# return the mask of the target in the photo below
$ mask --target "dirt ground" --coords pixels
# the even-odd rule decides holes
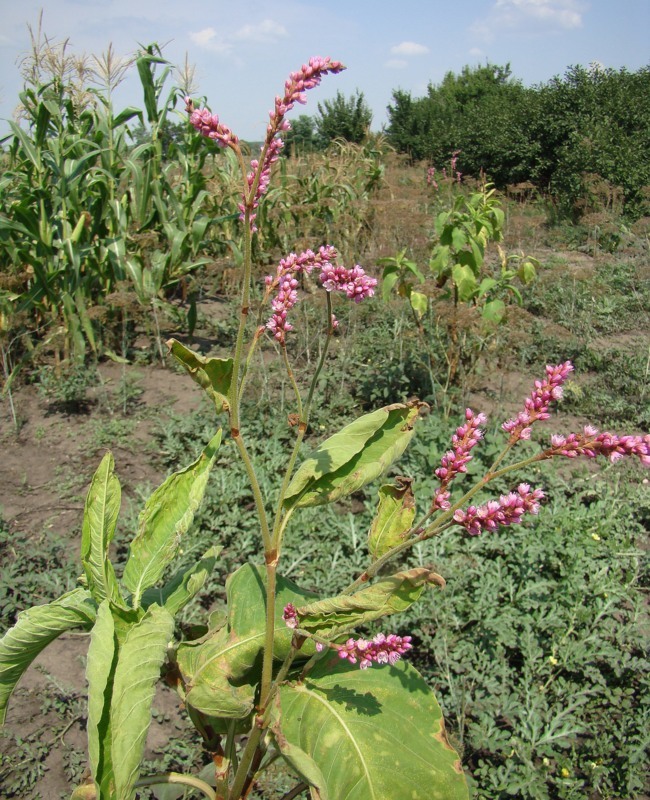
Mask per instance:
[[[12,539],[24,541],[47,536],[47,532],[69,533],[69,546],[77,552],[86,489],[106,448],[98,439],[98,423],[107,418],[98,399],[90,405],[88,413],[66,414],[51,410],[33,386],[22,386],[13,399],[22,424],[16,435],[6,402],[0,418],[0,509]],[[53,800],[69,796],[71,789],[66,777],[65,760],[86,751],[84,696],[85,692],[85,657],[90,638],[83,634],[67,634],[56,640],[43,651],[21,680],[9,706],[6,730],[27,740],[34,732],[52,727],[53,735],[42,734],[39,740],[52,745],[42,763],[44,774],[33,791],[23,797]],[[134,499],[136,487],[144,485],[157,486],[165,475],[149,445],[156,414],[190,412],[200,404],[201,392],[186,376],[160,366],[137,366],[138,384],[143,391],[138,400],[140,407],[156,411],[144,418],[137,414],[127,442],[111,446],[123,492],[123,508]],[[154,705],[161,724],[152,724],[147,746],[149,759],[161,753],[178,720],[176,694],[160,687]],[[61,718],[55,707],[43,716],[43,698],[46,694],[63,696],[71,709],[65,714],[71,718],[66,729],[59,733]],[[110,392],[122,377],[122,366],[109,362],[101,365],[102,391]],[[9,738],[0,738],[0,758],[11,755],[12,746]],[[0,797],[7,796],[0,787]]]

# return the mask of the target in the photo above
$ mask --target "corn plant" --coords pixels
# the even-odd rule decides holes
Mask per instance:
[[[117,58],[111,48],[91,66],[74,70],[65,45],[34,37],[34,51],[25,68],[26,88],[20,95],[22,123],[11,123],[7,168],[0,180],[0,256],[12,278],[12,318],[26,312],[36,336],[54,347],[56,359],[82,361],[88,353],[97,354],[102,345],[92,322],[92,306],[104,304],[128,280],[142,306],[152,313],[157,328],[157,311],[171,291],[190,273],[207,262],[211,195],[207,192],[204,166],[211,148],[199,148],[189,129],[174,153],[174,163],[162,163],[161,133],[178,99],[179,88],[165,89],[172,68],[154,43],[143,49],[134,60]],[[115,113],[112,93],[133,63],[143,86],[144,112],[131,106]],[[133,148],[129,123],[135,119],[150,123],[150,141]]]
[[[521,482],[514,491],[477,506],[473,501],[489,482],[542,461],[564,457],[635,457],[650,466],[650,436],[618,436],[586,427],[581,433],[552,437],[549,447],[513,463],[510,452],[530,437],[531,426],[545,419],[573,369],[569,362],[548,368],[519,413],[503,425],[508,441],[486,473],[468,490],[456,493],[456,485],[483,436],[484,415],[468,410],[436,472],[436,491],[419,511],[411,480],[401,475],[379,485],[377,508],[368,533],[365,565],[354,580],[331,597],[321,597],[281,575],[285,538],[300,535],[300,510],[318,508],[348,497],[384,474],[409,446],[425,409],[423,402],[394,403],[361,416],[306,453],[304,443],[336,323],[332,298],[341,295],[358,304],[372,298],[377,282],[358,265],[346,269],[332,245],[285,256],[264,283],[254,325],[251,321],[252,240],[258,211],[264,200],[287,126],[286,113],[328,74],[342,71],[342,63],[314,57],[286,81],[284,95],[276,99],[259,157],[246,164],[238,137],[216,115],[186,99],[191,123],[201,134],[233,152],[240,167],[243,256],[238,333],[231,358],[204,357],[171,339],[170,351],[209,398],[218,421],[216,431],[194,463],[170,476],[145,502],[121,577],[108,556],[120,509],[120,487],[111,453],[106,454],[93,478],[85,503],[81,546],[82,584],[52,603],[26,610],[0,641],[0,721],[16,683],[36,655],[61,632],[77,628],[91,632],[87,663],[89,780],[73,791],[73,799],[133,800],[139,788],[165,783],[195,788],[212,800],[241,800],[249,796],[257,776],[280,757],[297,782],[285,797],[296,797],[308,788],[312,797],[370,800],[468,799],[468,789],[458,755],[448,743],[437,699],[417,670],[401,658],[413,648],[409,633],[377,633],[369,640],[353,631],[407,610],[426,592],[441,592],[446,582],[430,566],[400,567],[393,560],[454,526],[472,536],[513,524],[538,511],[543,492]],[[223,547],[216,541],[197,562],[169,576],[185,535],[200,504],[224,435],[228,434],[246,473],[260,535],[257,563],[244,563],[226,579],[226,611],[212,614],[200,630],[176,631],[175,618],[208,580]],[[293,432],[283,468],[270,464],[277,481],[266,483],[250,454],[250,422],[242,413],[252,357],[271,338],[293,390],[294,411],[287,420]],[[155,687],[162,670],[203,739],[212,763],[202,774],[141,775],[141,767]],[[325,294],[321,356],[303,387],[296,376],[288,349],[299,276],[314,273]]]

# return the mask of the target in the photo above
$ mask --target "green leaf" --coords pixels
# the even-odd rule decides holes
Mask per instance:
[[[241,638],[257,634],[262,637],[258,643],[262,646],[266,623],[266,594],[267,576],[264,567],[246,563],[229,577],[226,583],[229,627]],[[277,574],[276,580],[274,658],[282,661],[289,652],[292,636],[292,632],[283,619],[283,612],[286,605],[291,602],[295,607],[318,598],[315,593],[302,588],[289,579]]]
[[[478,289],[478,297],[480,298],[493,289],[498,283],[494,278],[486,277],[481,282]]]
[[[443,276],[448,268],[450,263],[450,251],[449,246],[443,245],[439,245],[433,252],[429,264],[430,268],[437,277]]]
[[[91,634],[87,658],[86,675],[88,686],[88,712],[87,727],[89,762],[98,797],[110,797],[113,790],[113,768],[111,754],[111,726],[110,709],[114,675],[117,659],[117,647],[114,622],[109,602],[105,599],[99,607],[96,622]]]
[[[465,231],[458,227],[454,227],[451,231],[451,243],[452,247],[458,251],[462,249],[466,245],[468,241],[468,237]]]
[[[195,642],[182,643],[177,650],[177,660],[186,685],[186,702],[203,713],[211,716],[241,719],[249,714],[253,707],[255,687],[246,681],[247,677],[256,682],[257,675],[249,675],[259,664],[265,637],[266,611],[266,571],[261,567],[245,563],[227,580],[228,623]],[[314,594],[302,589],[291,581],[278,575],[276,581],[275,627],[274,654],[277,659],[284,659],[289,650],[292,633],[281,617],[287,603],[300,604],[313,598]],[[305,648],[305,654],[309,656],[314,649]]]
[[[296,608],[299,620],[299,627],[308,631],[328,638],[332,638],[359,625],[368,623],[385,616],[404,611],[417,601],[428,584],[443,587],[445,583],[443,578],[426,567],[418,567],[383,578],[351,595],[340,595],[301,606]]]
[[[486,322],[494,324],[500,324],[503,320],[505,316],[505,303],[501,300],[497,299],[486,303],[481,312],[482,319]]]
[[[137,116],[142,123],[142,111],[134,106],[129,106],[119,113],[111,122],[111,127],[116,128],[120,126]]]
[[[6,632],[0,641],[0,724],[4,723],[9,698],[17,682],[30,664],[46,646],[64,632],[76,628],[90,629],[95,620],[96,606],[89,592],[84,589],[77,588],[49,604],[33,607],[18,614],[16,624]]]
[[[253,686],[246,683],[236,682],[241,670],[241,663],[248,665],[256,658],[260,644],[255,636],[241,641],[224,626],[195,642],[182,643],[177,649],[177,660],[185,685],[185,702],[205,714],[221,718],[240,719],[249,715],[253,708],[255,691]]]
[[[110,451],[103,458],[93,478],[86,498],[82,528],[81,559],[90,591],[98,605],[107,597],[119,604],[123,604],[113,567],[108,556],[108,548],[114,534],[121,503],[121,493],[119,481],[114,473],[114,460]]]
[[[140,516],[137,535],[131,542],[129,556],[123,575],[123,584],[133,593],[133,607],[138,607],[144,590],[157,582],[176,553],[182,536],[187,531],[200,504],[221,440],[220,429],[194,463],[168,477],[165,481],[148,499]]]
[[[229,409],[227,397],[230,389],[232,377],[233,359],[206,358],[186,347],[173,338],[166,342],[171,353],[184,367],[192,379],[202,387],[213,402],[218,414]]]
[[[412,479],[403,477],[398,477],[395,484],[386,484],[379,489],[379,503],[377,513],[370,527],[368,544],[369,550],[375,561],[391,549],[403,541],[403,535],[411,528],[415,514],[415,502],[412,489]]]
[[[419,269],[414,261],[404,259],[401,263],[402,267],[408,269],[418,280],[422,284],[425,280],[423,273]]]
[[[147,608],[154,603],[164,607],[174,617],[201,590],[214,567],[218,556],[223,548],[219,546],[212,546],[199,561],[186,570],[178,572],[165,586],[158,588],[149,588],[142,594],[142,606]]]
[[[318,663],[304,682],[280,687],[278,699],[274,706],[271,728],[281,753],[300,775],[317,790],[320,800],[395,800],[400,797],[415,800],[468,800],[469,794],[459,757],[447,742],[441,710],[434,695],[418,672],[406,662],[361,670],[332,656]]]
[[[391,293],[400,277],[399,270],[394,266],[387,266],[384,270],[382,278],[382,297],[385,302],[389,300]]]
[[[452,276],[458,292],[459,299],[464,302],[470,300],[476,293],[478,285],[477,281],[470,267],[457,264],[452,268]]]
[[[115,800],[133,800],[135,781],[138,777],[151,718],[151,707],[160,671],[174,628],[174,620],[167,610],[154,605],[150,607],[140,621],[131,627],[120,650],[114,678],[111,706],[111,722],[112,732],[111,753],[115,785]]]
[[[413,427],[422,404],[416,403],[390,405],[364,416],[350,424],[324,442],[301,464],[288,487],[284,502],[287,507],[305,507],[325,504],[352,493],[382,474],[405,450],[413,434]]]
[[[517,274],[519,278],[524,285],[530,284],[536,278],[536,268],[540,264],[534,259],[527,259],[520,264]]]
[[[420,292],[414,291],[409,292],[409,301],[413,309],[419,318],[420,318],[426,313],[428,304],[428,299],[426,295]]]

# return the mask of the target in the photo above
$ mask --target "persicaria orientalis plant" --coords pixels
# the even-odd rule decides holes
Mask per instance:
[[[285,256],[265,281],[255,323],[251,324],[251,246],[256,212],[268,188],[289,122],[284,117],[326,74],[340,72],[344,66],[328,58],[313,58],[286,81],[284,94],[275,101],[259,157],[246,164],[238,137],[215,115],[185,99],[191,123],[201,134],[234,151],[241,167],[244,244],[239,327],[231,358],[204,357],[170,339],[170,351],[211,399],[245,465],[259,523],[262,564],[244,564],[226,581],[227,613],[211,617],[198,639],[179,635],[174,619],[206,583],[222,549],[218,541],[191,567],[170,576],[168,572],[201,500],[222,439],[221,427],[194,463],[170,476],[145,502],[120,580],[108,556],[120,507],[120,487],[110,452],[102,460],[87,494],[82,530],[80,586],[52,603],[25,610],[0,642],[0,717],[18,680],[38,652],[61,633],[76,628],[91,632],[87,664],[89,780],[75,790],[72,797],[130,800],[140,787],[169,782],[195,788],[212,800],[239,800],[249,795],[257,776],[279,756],[297,781],[285,798],[296,797],[309,787],[312,798],[387,800],[469,797],[459,758],[446,740],[440,708],[431,689],[404,657],[412,648],[412,634],[390,631],[360,636],[356,631],[408,608],[426,591],[444,589],[444,579],[427,566],[394,571],[395,557],[453,526],[473,536],[519,522],[539,510],[544,492],[523,482],[508,493],[475,505],[475,499],[492,480],[540,461],[560,458],[633,457],[650,466],[650,436],[619,436],[587,426],[580,433],[552,437],[547,448],[514,463],[508,455],[530,438],[532,426],[547,418],[573,368],[569,362],[548,367],[517,415],[503,424],[507,444],[483,477],[463,493],[455,491],[484,435],[485,416],[468,409],[437,469],[438,488],[419,517],[411,479],[399,476],[379,487],[377,510],[368,535],[369,561],[362,573],[335,597],[323,598],[281,576],[283,541],[294,513],[346,497],[383,475],[406,449],[426,408],[420,401],[392,404],[358,418],[305,455],[303,445],[319,379],[336,325],[332,297],[337,293],[358,304],[372,297],[378,282],[360,266],[342,266],[332,245]],[[293,390],[296,411],[291,422],[295,435],[275,498],[265,497],[247,446],[242,403],[252,356],[265,340],[275,340]],[[154,692],[162,670],[201,735],[212,762],[200,775],[140,775]],[[322,352],[303,398],[286,346],[296,323],[291,312],[299,298],[300,276],[315,273],[325,293]]]

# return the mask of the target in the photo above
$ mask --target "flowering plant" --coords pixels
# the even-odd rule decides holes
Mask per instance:
[[[522,482],[515,491],[477,506],[470,502],[492,480],[537,461],[559,457],[634,456],[650,466],[650,436],[618,436],[586,427],[582,433],[553,437],[548,448],[514,464],[505,462],[512,448],[529,438],[533,424],[546,418],[573,368],[569,362],[548,369],[519,414],[503,425],[509,440],[487,473],[457,500],[451,494],[483,436],[484,415],[468,410],[435,474],[440,484],[426,511],[418,517],[410,478],[400,477],[379,487],[377,511],[368,534],[369,561],[364,571],[335,597],[321,598],[284,577],[278,569],[290,521],[301,509],[335,502],[380,477],[404,452],[426,407],[418,401],[390,405],[359,417],[304,456],[303,448],[318,379],[336,326],[331,296],[338,292],[357,303],[373,296],[377,281],[357,265],[349,269],[337,263],[337,251],[329,245],[285,257],[266,281],[255,328],[250,327],[251,245],[255,216],[282,148],[281,132],[287,130],[286,112],[327,74],[343,70],[339,62],[315,57],[287,80],[284,96],[276,99],[259,158],[246,165],[238,139],[215,115],[186,101],[191,122],[202,134],[235,151],[242,170],[242,216],[245,243],[238,333],[232,358],[203,357],[171,339],[171,353],[210,397],[219,418],[224,417],[249,479],[259,525],[264,564],[244,564],[226,581],[227,613],[212,616],[200,638],[176,638],[175,617],[206,583],[222,549],[217,542],[195,565],[168,578],[167,571],[199,506],[222,439],[221,427],[194,463],[170,476],[146,501],[120,580],[108,556],[120,506],[120,487],[110,452],[103,458],[87,493],[81,541],[82,585],[51,603],[26,610],[0,641],[0,722],[17,681],[37,654],[63,631],[80,628],[91,632],[87,663],[89,781],[76,789],[72,798],[132,799],[139,787],[171,782],[193,787],[212,800],[239,800],[249,795],[258,774],[280,756],[298,781],[286,800],[309,788],[312,798],[396,800],[403,798],[468,798],[468,791],[459,758],[447,742],[439,704],[420,674],[402,658],[412,649],[411,635],[388,632],[360,638],[354,630],[408,609],[426,591],[444,589],[445,580],[428,567],[388,570],[395,557],[453,525],[473,535],[518,522],[528,513],[537,513],[543,493]],[[295,434],[276,498],[265,497],[248,449],[241,411],[251,358],[266,334],[275,340],[294,392],[296,413],[290,418]],[[198,776],[175,774],[142,776],[140,772],[155,686],[163,670],[166,682],[174,686],[213,759],[209,769]],[[286,348],[301,275],[316,271],[326,295],[324,344],[306,396],[302,397]]]

